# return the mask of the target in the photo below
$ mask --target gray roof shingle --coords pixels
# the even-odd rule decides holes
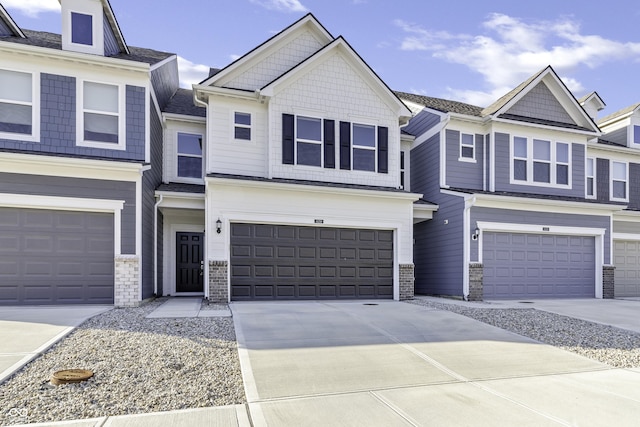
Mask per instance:
[[[167,104],[163,110],[164,113],[167,113],[200,117],[206,117],[206,110],[204,107],[196,106],[193,99],[193,90],[179,88]]]
[[[640,109],[640,103],[637,103],[632,105],[615,112],[602,118],[598,120],[598,124],[601,124],[620,116],[630,113],[638,109]]]
[[[467,115],[481,117],[482,106],[480,107],[456,101],[443,99],[397,91],[395,91],[396,96],[402,100],[404,100],[418,104],[426,107],[432,109],[446,113],[450,112]]]

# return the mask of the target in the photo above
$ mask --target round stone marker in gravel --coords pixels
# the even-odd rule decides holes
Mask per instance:
[[[91,370],[81,369],[67,369],[63,370],[57,371],[52,375],[51,382],[54,385],[66,384],[79,383],[87,380],[95,374]]]

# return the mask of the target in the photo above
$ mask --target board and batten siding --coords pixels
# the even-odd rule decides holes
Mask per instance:
[[[414,192],[423,194],[423,198],[431,202],[435,203],[440,194],[440,163],[439,159],[440,147],[440,134],[438,133],[411,150],[410,163],[410,168],[411,172],[410,179],[410,188]]]
[[[268,173],[267,162],[267,129],[276,125],[268,126],[267,122],[268,118],[267,106],[254,102],[210,97],[207,122],[207,153],[209,168],[207,172],[246,176],[267,177]],[[235,140],[234,135],[234,122],[235,112],[251,113],[251,141],[243,140]]]
[[[484,136],[474,133],[475,143],[474,153],[475,157],[475,162],[460,160],[460,131],[447,129],[446,134],[446,184],[453,188],[469,189],[474,190],[483,190],[484,151]]]
[[[550,227],[579,227],[605,229],[604,244],[604,264],[610,264],[610,242],[611,230],[610,225],[611,221],[609,216],[586,215],[574,214],[566,214],[551,212],[538,212],[519,210],[512,210],[478,207],[472,207],[470,215],[470,229],[466,232],[470,233],[475,229],[477,221],[486,222],[516,224],[549,226]],[[478,253],[479,241],[471,241],[470,252],[470,260],[473,262],[478,260]],[[546,234],[541,230],[540,234]]]
[[[415,292],[421,294],[459,296],[463,296],[463,226],[464,198],[454,196],[442,195],[437,201],[439,208],[433,215],[433,219],[414,225],[414,238]]]
[[[496,165],[494,169],[495,173],[495,191],[555,195],[553,196],[581,197],[585,197],[585,155],[586,149],[585,144],[571,143],[571,188],[556,188],[549,185],[536,186],[523,184],[510,184],[510,177],[512,169],[510,155],[510,145],[511,135],[504,133],[496,132],[494,136]],[[558,139],[557,142],[569,142],[562,139]]]
[[[3,192],[13,194],[45,196],[70,197],[115,200],[125,200],[121,216],[121,254],[136,254],[136,184],[132,182],[112,181],[49,176],[5,173],[0,173],[0,187]]]
[[[281,178],[344,183],[398,188],[399,182],[400,132],[397,113],[391,109],[341,55],[337,53],[326,57],[311,70],[275,94],[270,100],[270,116],[272,120],[269,131],[269,159],[274,177]],[[282,158],[282,114],[297,114],[332,120],[336,122],[336,138],[339,134],[339,122],[360,123],[388,128],[388,173],[384,173],[309,166],[285,165]],[[339,144],[336,144],[336,166],[340,165]]]

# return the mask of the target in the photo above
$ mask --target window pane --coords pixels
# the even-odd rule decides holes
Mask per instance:
[[[640,126],[635,125],[634,128],[634,143],[639,144],[640,144]]]
[[[569,163],[569,148],[568,144],[562,143],[558,143],[556,146],[556,156],[557,162],[565,163]]]
[[[569,170],[568,165],[557,165],[556,168],[556,180],[557,184],[564,185],[568,185],[569,183]]]
[[[626,164],[617,162],[613,162],[613,179],[626,181]]]
[[[514,160],[514,179],[517,180],[526,180],[527,178],[527,165],[526,161],[522,160]]]
[[[621,181],[614,181],[613,184],[613,197],[615,198],[619,198],[623,199],[626,198],[626,183]]]
[[[114,143],[118,143],[118,117],[114,116],[90,113],[84,113],[84,123],[85,129],[84,136],[85,140]]]
[[[533,148],[534,152],[533,153],[534,159],[539,160],[545,160],[550,161],[551,157],[551,150],[549,141],[537,140],[533,140]]]
[[[247,125],[250,126],[251,124],[251,114],[247,113],[245,113],[235,112],[235,124]]]
[[[592,196],[594,195],[594,179],[592,178],[588,178],[587,181],[587,195]]]
[[[375,171],[375,157],[376,153],[374,150],[360,149],[353,149],[353,170],[371,171]]]
[[[297,138],[310,140],[321,141],[321,120],[319,119],[298,116],[297,119]]]
[[[4,70],[0,70],[0,99],[13,101],[26,102],[32,102],[32,75],[28,73],[16,72]]]
[[[534,176],[533,178],[534,182],[550,183],[550,164],[546,163],[534,162],[533,168],[533,172]]]
[[[587,161],[587,173],[586,171],[587,176],[594,176],[594,159],[592,158],[588,158]]]
[[[83,14],[72,12],[71,14],[72,36],[72,43],[82,44],[91,46],[93,44],[92,31],[92,16],[90,15]]]
[[[32,130],[32,107],[30,106],[4,103],[0,102],[0,131],[3,132],[19,133],[24,134],[31,134]]]
[[[527,156],[527,139],[525,138],[518,137],[514,137],[514,155],[515,157],[526,158]]]
[[[400,156],[400,166],[401,170],[404,170],[405,168],[405,152],[403,151],[401,151]]]
[[[302,165],[317,166],[321,166],[321,145],[319,144],[298,142],[297,145],[297,164]]]
[[[474,149],[471,147],[463,146],[461,152],[462,157],[465,158],[473,158],[474,156]]]
[[[200,135],[190,134],[178,133],[178,154],[187,154],[201,156],[202,154],[202,141]]]
[[[83,100],[85,109],[115,113],[119,113],[118,92],[118,86],[89,82],[85,82]]]
[[[198,157],[188,157],[178,156],[178,176],[183,177],[198,178],[202,178],[202,158]]]
[[[239,127],[235,127],[234,136],[235,139],[246,140],[251,140],[251,129],[249,128]]]
[[[363,146],[370,147],[375,147],[376,142],[375,135],[375,127],[367,125],[353,124],[353,145]]]
[[[473,146],[474,144],[474,139],[473,135],[469,134],[464,134],[464,132],[461,136],[461,143],[464,145],[468,145]]]

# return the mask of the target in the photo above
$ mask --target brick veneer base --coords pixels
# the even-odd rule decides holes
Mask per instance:
[[[228,286],[228,261],[209,261],[209,301],[226,303],[229,301]]]
[[[414,283],[415,279],[414,272],[414,264],[399,264],[399,300],[409,300],[414,298]]]
[[[602,272],[603,276],[603,299],[612,299],[615,297],[614,292],[614,276],[615,266],[609,265],[605,265]]]
[[[482,301],[483,297],[483,264],[479,263],[470,263],[469,266],[469,294],[467,298],[470,301]]]
[[[138,256],[132,255],[120,255],[115,257],[115,276],[114,305],[117,307],[135,307],[141,304],[140,274],[140,260]]]

